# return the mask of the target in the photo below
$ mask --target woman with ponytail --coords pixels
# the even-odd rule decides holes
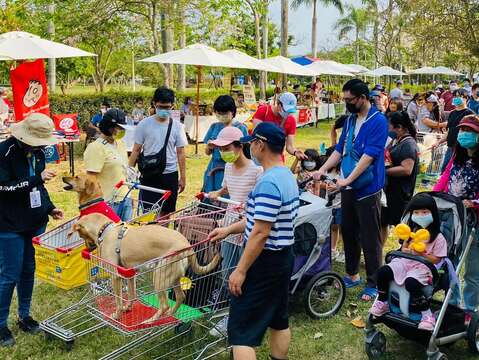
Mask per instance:
[[[389,162],[386,169],[386,182],[385,191],[387,202],[387,207],[383,209],[382,214],[383,236],[383,242],[387,237],[388,231],[388,226],[400,223],[401,217],[407,204],[413,196],[418,168],[418,149],[416,141],[416,128],[406,111],[392,113],[389,119],[389,130],[396,135],[395,139],[391,142],[387,149],[389,153]]]

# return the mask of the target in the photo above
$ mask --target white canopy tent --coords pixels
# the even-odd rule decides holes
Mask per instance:
[[[275,56],[277,57],[272,57],[260,60],[266,64],[274,66],[278,69],[277,73],[281,73],[286,74],[300,76],[314,76],[316,75],[304,66],[298,64],[290,59],[286,57],[280,56]]]
[[[455,76],[461,76],[465,75],[461,73],[451,69],[444,66],[438,66],[434,68],[433,69],[431,73],[432,74],[442,75]]]
[[[400,71],[394,69],[388,66],[383,66],[376,69],[363,73],[362,75],[374,77],[389,76],[399,76],[406,75],[406,74]]]
[[[426,66],[427,67],[423,67],[408,71],[407,73],[410,75],[417,75],[434,74],[434,69],[435,68]]]
[[[91,56],[96,56],[95,54],[73,47],[41,38],[38,36],[30,33],[18,31],[5,33],[0,35],[0,60],[20,60],[37,59],[60,58]]]
[[[225,50],[220,53],[224,54],[236,62],[241,63],[248,67],[250,69],[262,71],[273,72],[280,72],[280,69],[270,64],[264,62],[245,53],[235,49],[231,49],[229,50]]]
[[[347,66],[353,70],[354,70],[354,73],[362,73],[370,71],[370,69],[369,69],[364,66],[357,64],[346,64],[346,66]]]
[[[322,75],[345,76],[355,76],[351,71],[352,70],[345,65],[338,63],[334,61],[326,60],[319,60],[320,61],[311,62],[313,63],[303,66],[312,72],[316,75]]]

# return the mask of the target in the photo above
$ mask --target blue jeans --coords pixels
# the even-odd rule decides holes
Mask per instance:
[[[123,200],[122,201],[113,203],[111,207],[120,218],[123,221],[129,221],[132,219],[133,215],[133,200],[129,198],[127,198]]]
[[[7,322],[9,311],[14,289],[16,286],[18,301],[18,313],[20,318],[24,318],[29,316],[34,283],[35,263],[35,252],[32,243],[32,238],[37,235],[42,234],[45,230],[45,225],[39,229],[33,232],[24,233],[0,232],[0,328],[7,326]]]
[[[479,305],[479,238],[478,240],[479,233],[476,233],[476,237],[473,241],[465,263],[464,280],[463,296],[465,308],[468,311],[476,311]],[[461,295],[460,288],[457,284],[453,289],[453,293],[449,303],[455,305],[459,305],[461,301]],[[463,240],[463,246],[465,246],[471,230],[468,228],[466,240]]]
[[[221,244],[221,248],[220,252],[222,257],[222,266],[221,264],[222,272],[222,279],[227,289],[228,285],[229,277],[236,268],[241,257],[243,250],[242,245],[238,245],[224,240]]]
[[[444,172],[451,158],[454,151],[454,147],[448,147],[444,157],[444,159],[443,163],[441,167],[441,174]]]

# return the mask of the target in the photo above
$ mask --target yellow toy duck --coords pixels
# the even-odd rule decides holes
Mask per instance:
[[[401,223],[397,225],[394,229],[394,234],[400,239],[405,241],[409,240],[409,244],[408,248],[416,252],[421,254],[425,252],[426,248],[426,244],[430,238],[430,232],[426,229],[420,229],[416,232],[412,232],[410,227],[406,224]]]

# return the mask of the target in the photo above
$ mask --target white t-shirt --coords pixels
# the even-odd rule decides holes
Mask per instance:
[[[161,123],[157,120],[157,116],[153,115],[144,119],[136,126],[135,135],[135,143],[143,146],[143,151],[145,156],[157,154],[160,151],[164,144],[168,128],[169,120]],[[172,173],[177,171],[177,155],[176,148],[186,146],[188,142],[187,141],[184,125],[178,121],[173,120],[171,131],[167,147],[167,162],[164,174]]]
[[[248,166],[240,171],[238,171],[233,168],[233,164],[229,163],[225,165],[224,177],[222,186],[227,189],[230,199],[242,203],[246,203],[248,196],[263,173],[263,168],[255,165],[253,161],[249,160]]]

